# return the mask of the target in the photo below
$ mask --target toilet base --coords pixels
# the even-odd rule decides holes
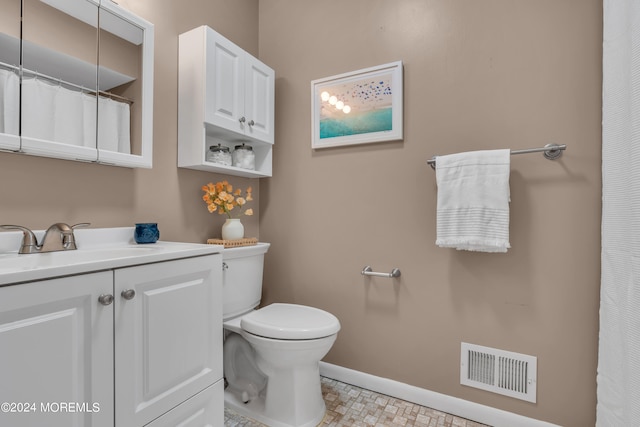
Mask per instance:
[[[294,425],[271,419],[265,415],[265,402],[264,397],[261,396],[252,400],[246,404],[242,402],[239,396],[229,390],[225,390],[224,395],[225,406],[239,414],[250,418],[272,427],[315,427],[321,424],[325,416],[326,410],[326,406],[323,404],[322,408],[317,417],[301,425]]]

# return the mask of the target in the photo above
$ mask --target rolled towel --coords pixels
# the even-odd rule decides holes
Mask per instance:
[[[509,213],[510,191],[509,185],[510,167],[510,149],[488,150],[461,153],[436,157],[436,176],[438,189],[437,206],[437,237],[436,244],[441,247],[463,250],[487,252],[506,252],[509,247]]]

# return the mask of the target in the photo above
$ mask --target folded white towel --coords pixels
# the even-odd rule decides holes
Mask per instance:
[[[438,188],[437,225],[437,236],[436,245],[454,249],[487,252],[506,252],[509,247],[509,211],[510,191],[509,186],[510,164],[510,149],[469,152],[437,157],[436,164],[436,176]]]

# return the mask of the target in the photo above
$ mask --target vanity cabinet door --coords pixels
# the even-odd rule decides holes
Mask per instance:
[[[11,405],[0,411],[0,425],[16,427],[63,427],[76,426],[113,427],[113,305],[102,305],[99,301],[101,294],[111,294],[113,287],[113,272],[95,273],[0,287],[0,402],[7,402]]]
[[[115,321],[115,383],[116,427],[143,426],[222,379],[222,351],[221,254],[216,254],[115,270],[114,294],[116,298]]]
[[[144,427],[222,427],[224,426],[224,380],[221,379],[213,385],[209,387],[151,423]]]
[[[18,151],[20,147],[19,132],[19,80],[20,50],[19,46],[20,32],[21,0],[0,0],[0,46],[0,150]]]

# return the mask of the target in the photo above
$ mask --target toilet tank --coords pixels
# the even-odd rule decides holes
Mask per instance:
[[[255,245],[232,248],[225,248],[222,253],[223,259],[223,320],[228,320],[248,312],[260,304],[262,293],[262,287],[264,255],[269,249],[270,243],[259,243]]]

